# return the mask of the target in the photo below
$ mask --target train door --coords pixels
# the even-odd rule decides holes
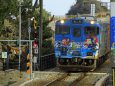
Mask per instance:
[[[72,27],[72,31],[71,34],[72,34],[72,43],[74,46],[72,46],[72,49],[75,52],[77,51],[77,53],[75,53],[75,56],[80,56],[76,54],[80,54],[81,53],[81,46],[82,46],[82,27],[81,26],[75,26],[75,27]],[[80,52],[78,53],[78,52]]]

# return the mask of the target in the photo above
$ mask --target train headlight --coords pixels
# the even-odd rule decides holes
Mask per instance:
[[[94,24],[96,22],[92,20],[92,21],[89,22],[92,24]]]
[[[60,23],[63,24],[64,22],[64,20],[60,20]]]

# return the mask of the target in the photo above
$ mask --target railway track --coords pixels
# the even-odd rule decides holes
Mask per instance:
[[[91,72],[78,72],[70,73],[69,71],[69,73],[59,69],[60,68],[56,68],[58,67],[45,71],[41,72],[42,71],[35,71],[34,74],[35,75],[34,80],[30,80],[30,81],[26,83],[22,83],[24,84],[19,86],[109,86],[106,84],[109,80],[108,81],[108,77],[111,78],[109,77],[110,69],[109,60],[107,61],[95,70]],[[15,84],[14,86],[16,86]]]
[[[43,86],[95,86],[99,84],[105,83],[103,82],[105,81],[100,79],[102,78],[106,76],[108,75],[105,73],[70,73],[66,74],[66,75],[54,80],[50,82]],[[100,80],[102,81],[99,82],[99,80]],[[97,83],[98,81],[98,84]]]
[[[50,82],[43,86],[71,86],[74,82],[79,81],[86,76],[85,75],[84,73],[67,73],[66,76],[63,76],[57,79]]]
[[[101,86],[102,83],[104,83],[106,81],[102,80],[102,81],[100,81],[103,77],[107,76],[107,74],[106,73],[88,73],[85,75],[84,78],[77,82],[77,81],[70,86]],[[97,85],[98,82],[98,85]],[[100,81],[100,82],[99,81]]]
[[[110,80],[108,80],[110,69],[109,60],[107,61],[95,70],[91,72],[78,72],[70,73],[69,71],[69,73],[59,69],[60,68],[54,68],[50,70],[45,71],[44,73],[40,72],[38,73],[37,71],[35,74],[36,76],[40,76],[38,77],[40,78],[35,81],[36,83],[37,84],[33,83],[35,82],[33,81],[27,84],[28,85],[22,85],[25,86],[32,86],[32,85],[35,86],[105,86],[103,85],[107,86],[107,84],[106,83]],[[31,85],[29,84],[31,83]]]

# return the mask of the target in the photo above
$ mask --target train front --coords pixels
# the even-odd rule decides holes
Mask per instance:
[[[98,59],[99,43],[99,24],[94,24],[94,21],[87,22],[83,19],[71,19],[67,20],[61,20],[57,22],[56,21],[55,30],[55,55],[57,59],[57,66],[64,69],[65,70],[75,70],[75,71],[79,70],[90,69],[94,69],[96,66],[96,59]]]

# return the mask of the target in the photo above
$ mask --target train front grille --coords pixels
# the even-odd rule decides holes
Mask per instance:
[[[72,56],[81,56],[81,55],[80,51],[73,51],[72,54]]]

